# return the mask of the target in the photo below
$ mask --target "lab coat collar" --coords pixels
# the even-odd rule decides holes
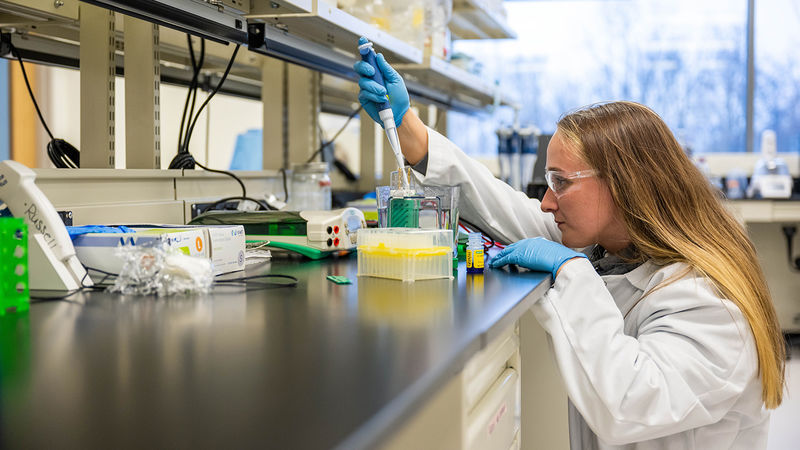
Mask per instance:
[[[606,278],[625,278],[632,286],[641,291],[645,291],[650,283],[650,279],[661,267],[657,265],[651,260],[648,260],[633,268],[634,264],[627,264],[632,267],[627,273],[618,274],[600,275]],[[583,252],[588,255],[594,267],[597,269],[596,263],[609,256],[608,252],[599,245],[586,248]],[[634,252],[631,250],[627,253],[633,258]],[[620,264],[624,264],[620,259]]]
[[[646,291],[652,277],[661,267],[655,264],[652,260],[648,260],[635,269],[629,272],[624,275],[630,284],[642,291]]]

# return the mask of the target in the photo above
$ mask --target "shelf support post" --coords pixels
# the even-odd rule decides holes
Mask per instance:
[[[288,127],[288,163],[290,168],[292,163],[305,163],[320,144],[319,133],[320,95],[320,84],[321,74],[293,64],[288,64],[287,83],[288,94],[287,105]]]
[[[288,167],[287,114],[287,94],[286,81],[287,63],[270,57],[264,56],[262,66],[262,89],[261,94],[263,109],[262,144],[262,168],[266,170],[276,170]]]
[[[109,10],[84,3],[79,4],[80,24],[80,109],[81,149],[80,164],[81,168],[115,168],[115,162],[115,29],[114,12]]]
[[[383,165],[383,129],[372,120],[366,113],[362,113],[360,123],[360,176],[358,182],[358,189],[361,191],[370,191],[374,190],[378,181],[382,179]]]
[[[125,136],[126,150],[125,154],[126,168],[137,169],[161,169],[160,100],[159,29],[157,25],[129,16],[124,16],[125,104]]]

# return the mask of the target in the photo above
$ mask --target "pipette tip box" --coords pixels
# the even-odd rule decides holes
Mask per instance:
[[[411,282],[416,280],[452,278],[452,230],[428,230],[404,228],[385,228],[369,229],[363,228],[358,231],[358,276],[367,276],[394,279]]]

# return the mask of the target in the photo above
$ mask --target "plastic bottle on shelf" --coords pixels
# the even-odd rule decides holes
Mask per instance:
[[[420,50],[424,49],[426,39],[425,28],[426,2],[423,0],[412,0],[406,1],[390,0],[391,22],[391,35]]]
[[[747,175],[744,170],[736,168],[729,171],[726,175],[726,180],[725,184],[726,190],[726,197],[729,199],[742,199],[746,197],[746,192],[748,184]]]
[[[701,172],[706,178],[712,186],[716,189],[721,191],[723,187],[721,177],[717,176],[712,173],[708,164],[704,156],[698,156],[696,161],[696,165]]]
[[[521,182],[520,189],[525,192],[533,177],[533,170],[536,162],[538,149],[538,137],[541,133],[533,126],[523,127],[519,132],[519,136],[521,152],[521,163],[519,167],[521,171]]]
[[[501,127],[496,130],[498,141],[498,156],[500,171],[500,179],[510,184],[511,164],[511,154],[512,150],[511,145],[511,140],[513,133],[513,129],[509,127]]]
[[[466,259],[467,273],[475,274],[478,273],[483,273],[484,269],[484,244],[482,234],[479,232],[471,232],[468,236],[466,251]]]
[[[391,10],[387,4],[382,0],[375,0],[367,2],[366,9],[365,7],[368,17],[368,23],[369,23],[384,31],[391,33],[391,22],[392,24]]]
[[[425,34],[426,38],[425,47],[425,53],[444,60],[449,60],[452,52],[451,47],[451,37],[448,25],[452,16],[452,0],[436,0],[427,2],[426,1],[425,23]]]
[[[389,32],[391,22],[390,9],[384,0],[338,0],[337,6],[344,11],[363,21],[368,23],[382,30]]]

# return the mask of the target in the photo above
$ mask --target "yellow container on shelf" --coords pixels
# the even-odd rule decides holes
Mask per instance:
[[[358,232],[358,275],[409,281],[444,278],[452,278],[452,230],[428,230],[405,228],[389,228],[367,229],[361,228]]]

